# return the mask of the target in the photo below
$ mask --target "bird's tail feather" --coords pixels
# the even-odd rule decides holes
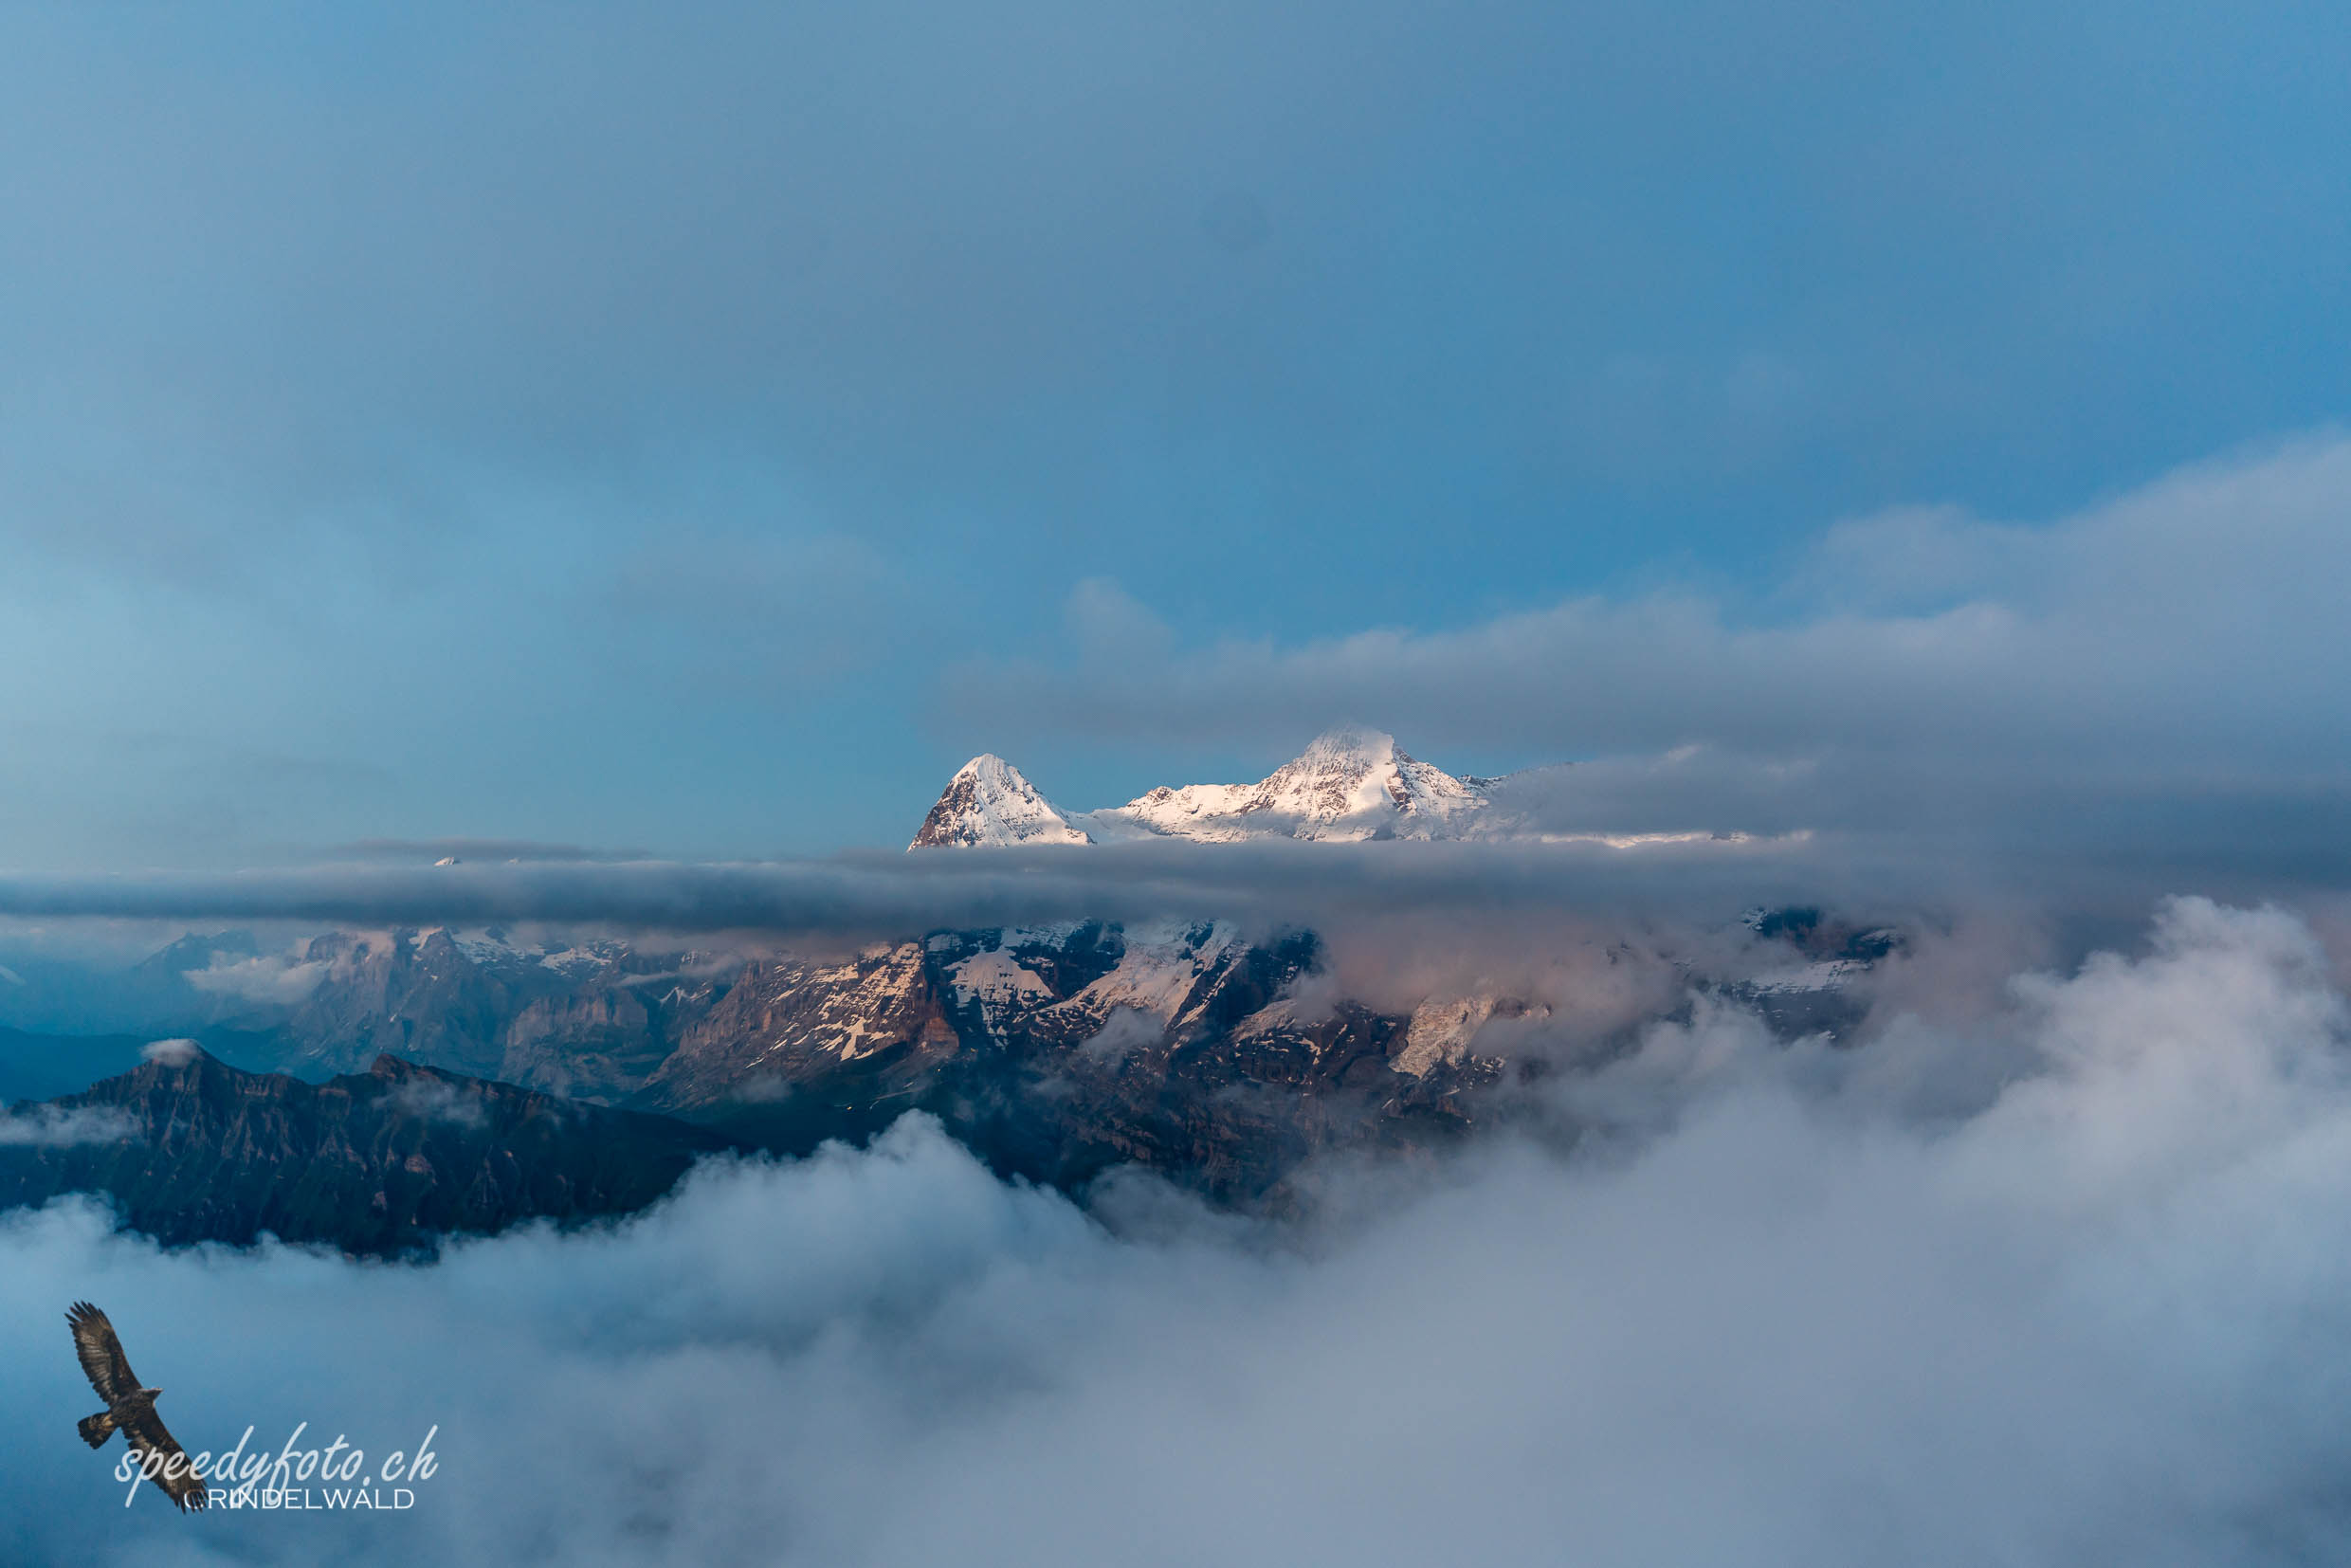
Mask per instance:
[[[82,1419],[78,1424],[78,1431],[82,1439],[93,1449],[100,1448],[116,1429],[115,1419],[111,1412],[101,1412]]]

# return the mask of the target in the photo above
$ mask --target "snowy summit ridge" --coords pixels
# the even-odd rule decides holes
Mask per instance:
[[[1297,757],[1254,785],[1198,785],[1156,789],[1124,806],[1093,814],[1139,830],[1214,843],[1278,835],[1307,840],[1431,839],[1461,836],[1458,829],[1488,804],[1483,790],[1407,755],[1384,733],[1342,725],[1319,737]]]
[[[1379,839],[1447,839],[1472,836],[1492,803],[1492,781],[1456,777],[1403,753],[1391,735],[1348,724],[1320,735],[1300,756],[1254,784],[1201,784],[1156,789],[1123,805],[1086,812],[1066,812],[1049,803],[1012,765],[990,754],[976,757],[957,772],[908,848],[1099,843],[1169,836],[1207,843],[1272,838],[1350,842]]]

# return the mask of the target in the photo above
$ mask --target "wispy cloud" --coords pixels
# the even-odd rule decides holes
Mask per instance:
[[[652,858],[647,850],[629,848],[599,848],[577,845],[544,843],[531,840],[456,837],[418,839],[370,838],[337,848],[333,854],[363,860],[437,863],[444,860],[472,861],[570,862],[629,861]]]
[[[324,961],[305,961],[292,953],[271,953],[238,959],[216,954],[206,967],[184,971],[183,979],[197,991],[258,1003],[285,1004],[296,1003],[315,990],[330,969]]]
[[[0,1147],[61,1148],[85,1144],[116,1142],[137,1135],[137,1122],[127,1113],[111,1107],[62,1108],[45,1104],[28,1106],[13,1111],[0,1110]]]
[[[430,1121],[457,1127],[477,1128],[486,1124],[487,1115],[479,1096],[437,1077],[419,1075],[404,1081],[391,1095],[392,1103],[407,1114]]]

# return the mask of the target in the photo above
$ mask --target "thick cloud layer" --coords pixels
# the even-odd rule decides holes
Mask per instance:
[[[924,1121],[907,1121],[868,1152],[705,1169],[671,1205],[603,1234],[478,1242],[429,1268],[364,1267],[287,1251],[161,1255],[73,1203],[8,1220],[0,1237],[8,1464],[25,1498],[0,1529],[20,1559],[518,1562],[1585,1562],[1602,1565],[2330,1561],[2351,1548],[2342,1409],[2351,1391],[2351,1015],[2308,929],[2285,914],[2170,904],[2142,953],[2017,980],[2004,1012],[1973,1032],[1899,1026],[1861,1051],[1777,1050],[1735,1014],[1655,1029],[1640,1051],[1557,1102],[1558,1135],[1417,1175],[1329,1172],[1323,1219],[1286,1232],[1213,1220],[1139,1184],[1088,1218],[1055,1195],[996,1183]],[[116,1486],[66,1429],[87,1405],[57,1312],[76,1295],[105,1304],[184,1441],[349,1437],[377,1461],[437,1425],[440,1469],[401,1515],[222,1513],[188,1520]]]
[[[1171,914],[1310,921],[1370,897],[1415,909],[1590,906],[1611,898],[1629,909],[1681,909],[1695,900],[1819,885],[1825,870],[1801,844],[1670,844],[1631,854],[1595,846],[1260,845],[1210,848],[1176,844],[1096,848],[939,852],[743,865],[500,866],[412,869],[337,866],[282,872],[0,878],[0,915],[146,920],[309,921],[367,924],[550,921],[683,931],[728,930],[916,935],[927,930],[1066,919],[1131,919]]]

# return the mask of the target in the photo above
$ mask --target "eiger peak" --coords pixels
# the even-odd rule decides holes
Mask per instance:
[[[983,754],[970,760],[954,775],[908,848],[993,847],[1037,844],[1084,844],[1090,840],[1048,802],[1015,766],[992,754]]]

